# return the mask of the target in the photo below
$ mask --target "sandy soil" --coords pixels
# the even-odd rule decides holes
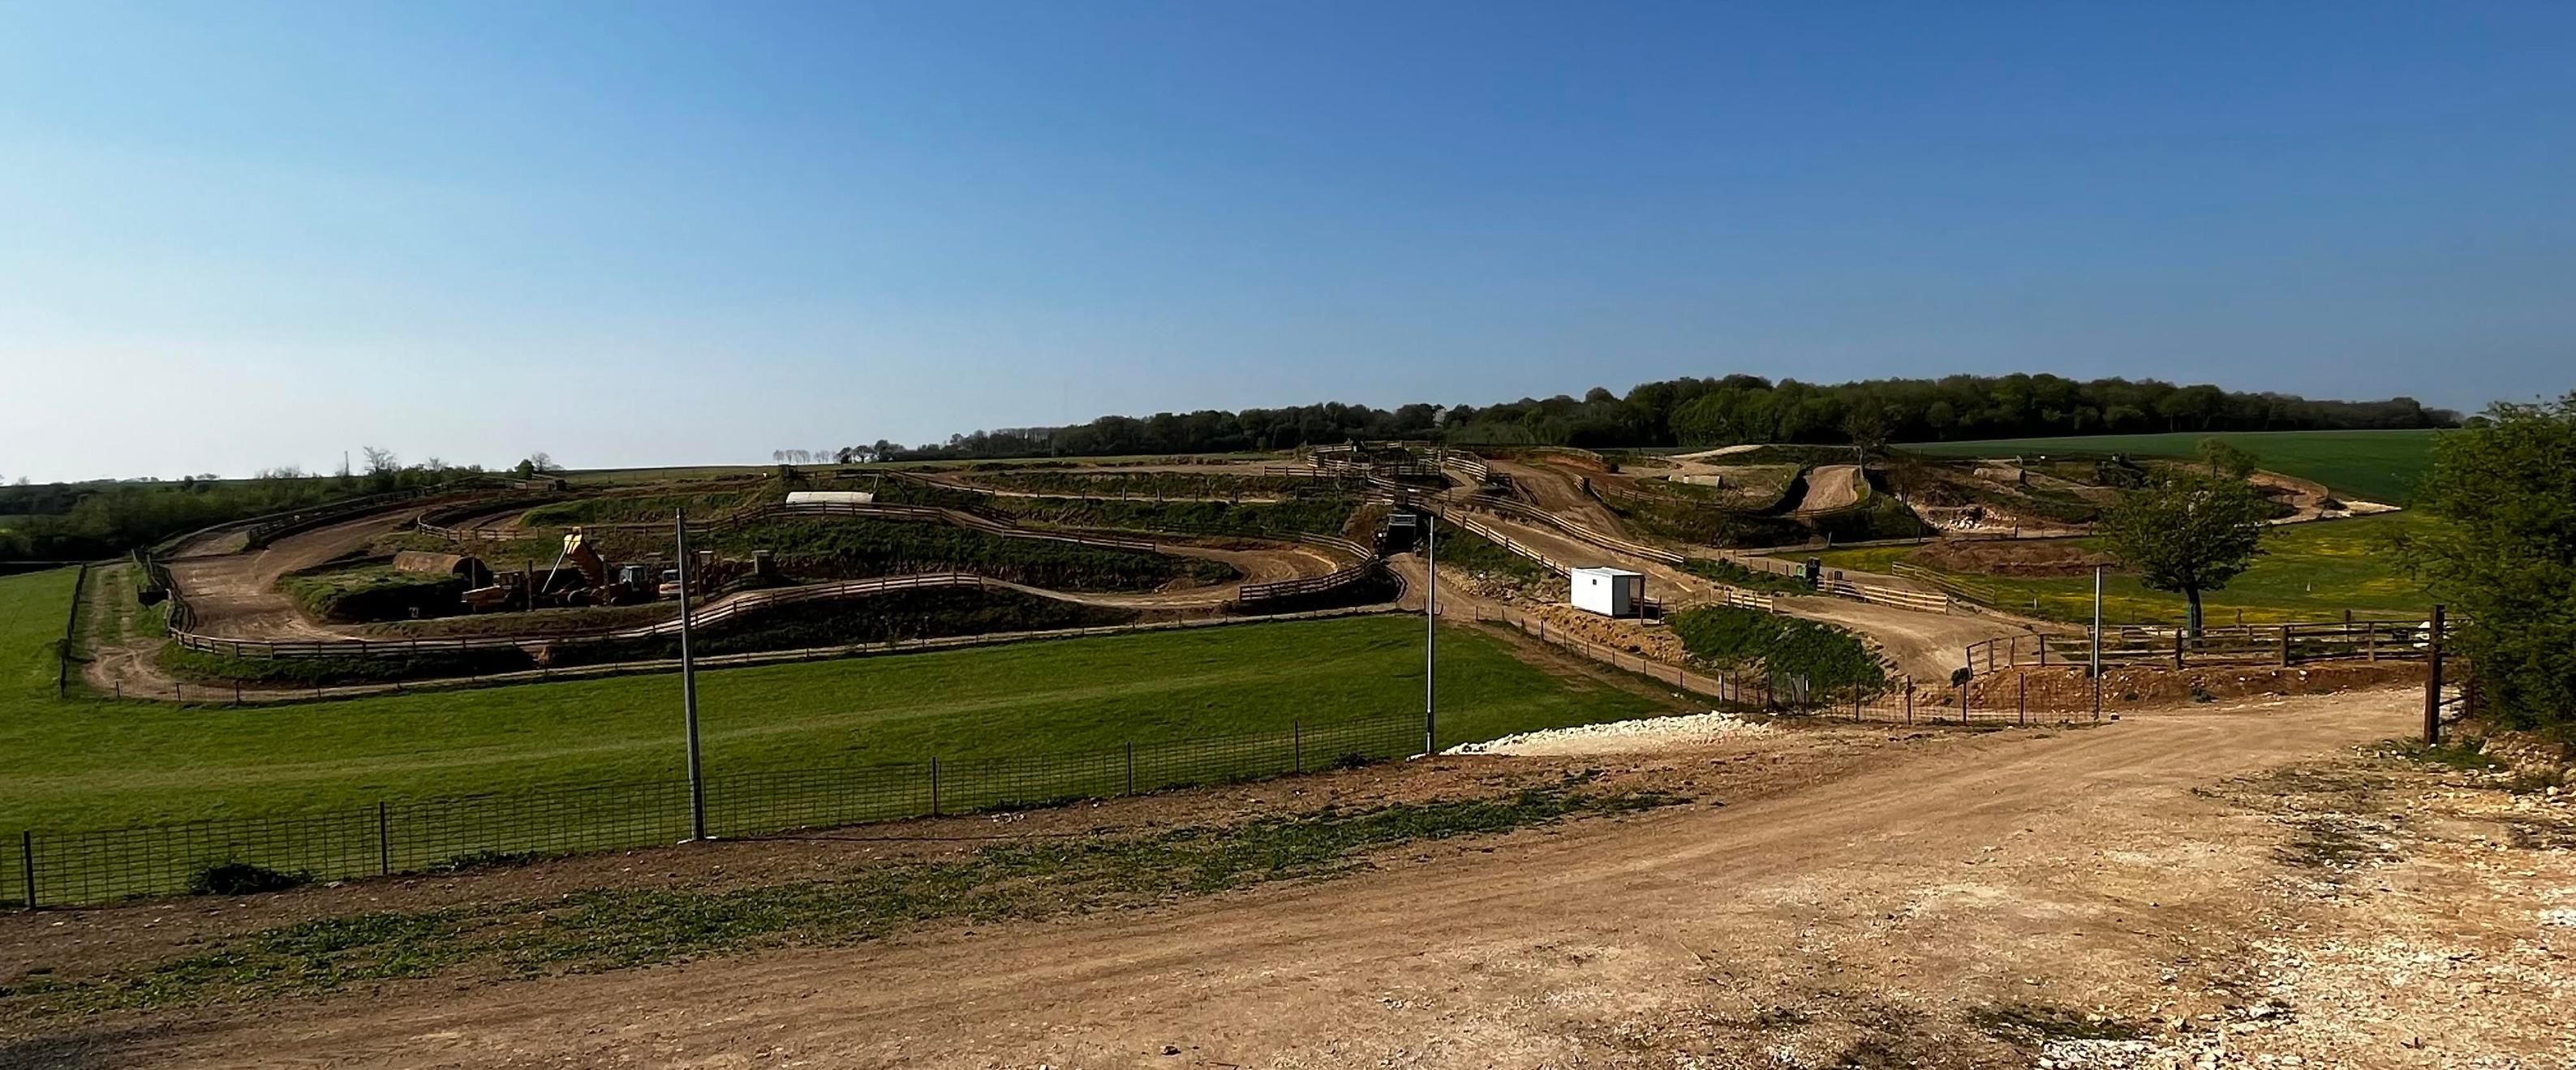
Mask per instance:
[[[1861,500],[1866,484],[1861,466],[1845,464],[1841,465],[1821,465],[1808,470],[1805,494],[1801,501],[1790,510],[1790,515],[1820,513],[1849,507]]]
[[[1555,465],[1503,460],[1488,461],[1492,472],[1509,476],[1517,487],[1526,494],[1537,507],[1594,530],[1624,538],[1628,535],[1620,517],[1597,499],[1583,491],[1581,481],[1585,476]]]
[[[1756,1067],[2031,1065],[2034,1052],[1980,1025],[2001,1009],[2043,1007],[2141,1025],[2146,1045],[2218,1065],[2561,1066],[2576,1052],[2554,1002],[2571,992],[2567,927],[2547,921],[2545,890],[2576,878],[2566,850],[2515,850],[2434,823],[2439,798],[2319,795],[2277,769],[2405,730],[2415,696],[2400,691],[2144,715],[2099,730],[1953,735],[1876,749],[1844,773],[1761,789],[1732,780],[1727,770],[1766,764],[1769,737],[1732,738],[1637,759],[1622,775],[1708,788],[1696,805],[1383,854],[1371,872],[1058,922],[944,926],[857,948],[782,951],[653,970],[466,985],[426,983],[269,1006],[158,1027],[107,1023],[74,1065],[1257,1067],[1685,1066]],[[2321,819],[2408,827],[2363,833],[2377,864],[2339,861],[2315,848]],[[1390,772],[1446,777],[1547,759],[1447,758]],[[2049,1048],[2058,1065],[2130,1065],[2063,1040]]]
[[[240,638],[332,638],[341,633],[306,620],[291,597],[275,589],[278,580],[288,572],[317,565],[366,547],[372,540],[399,529],[421,510],[415,506],[359,518],[291,535],[252,553],[208,552],[185,546],[169,561],[172,578],[198,616],[198,631],[210,635]]]

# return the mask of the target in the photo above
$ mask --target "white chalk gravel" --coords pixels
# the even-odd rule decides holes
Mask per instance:
[[[1647,751],[1771,734],[1777,731],[1772,725],[1732,714],[1713,712],[1610,722],[1516,734],[1487,741],[1462,744],[1449,748],[1443,753],[1464,755],[1483,754],[1518,756],[1566,756]]]

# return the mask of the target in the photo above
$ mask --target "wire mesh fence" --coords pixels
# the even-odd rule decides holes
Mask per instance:
[[[306,882],[432,871],[491,861],[662,845],[688,838],[692,827],[688,785],[677,779],[383,802],[354,808],[267,817],[233,818],[90,831],[23,831],[0,843],[0,903],[18,906],[94,905],[126,899],[225,890],[223,872],[275,873]],[[709,834],[737,838],[925,816],[1003,810],[1282,775],[1408,755],[1420,750],[1422,719],[1406,715],[1312,725],[1294,723],[1285,731],[1127,744],[1098,751],[953,759],[835,768],[775,770],[710,777],[705,782]]]

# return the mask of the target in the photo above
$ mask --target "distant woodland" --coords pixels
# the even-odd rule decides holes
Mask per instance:
[[[1597,387],[1578,398],[1564,395],[1483,406],[1412,404],[1390,409],[1335,403],[1279,408],[1104,417],[1074,426],[999,429],[952,436],[946,443],[909,447],[882,441],[847,453],[897,459],[1120,455],[1277,449],[1361,439],[1427,439],[1462,445],[1561,444],[1588,448],[1725,445],[1750,442],[1827,444],[1958,440],[2136,432],[2388,429],[2457,426],[2461,415],[2402,397],[2381,401],[2314,400],[2285,394],[2230,392],[2215,386],[2112,379],[2077,381],[2053,375],[1876,380],[1827,385],[1736,375],[1715,379],[1683,378],[1638,384],[1622,396]]]

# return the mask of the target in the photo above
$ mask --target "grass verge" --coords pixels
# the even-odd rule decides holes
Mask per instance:
[[[2388,533],[2426,520],[2410,512],[2284,526],[2271,529],[2262,539],[2266,553],[2224,589],[2204,595],[2206,618],[2211,625],[2232,624],[2240,610],[2247,623],[2337,619],[2344,609],[2384,616],[2425,613],[2432,601],[2419,582],[2407,574],[2387,547]],[[2022,577],[1950,572],[1945,574],[1999,592],[1999,608],[2072,623],[2091,619],[2091,576]],[[2180,594],[2146,589],[2134,574],[2114,570],[2106,576],[2103,607],[2106,620],[2116,624],[2176,624],[2184,619],[2186,603]],[[1787,559],[1821,558],[1826,567],[1883,573],[1915,553],[1916,547],[1867,547],[1781,554]],[[2088,551],[2106,551],[2101,539],[2089,537],[2067,540]]]
[[[594,889],[553,897],[432,910],[323,918],[224,938],[162,961],[94,977],[56,980],[35,964],[0,990],[0,1017],[39,1022],[114,1010],[166,1008],[332,991],[358,983],[427,977],[476,968],[526,975],[632,968],[769,947],[847,944],[926,924],[1028,919],[1155,903],[1282,880],[1338,876],[1369,867],[1369,852],[1400,844],[1507,832],[1582,816],[1633,812],[1682,801],[1666,794],[1588,790],[1588,778],[1576,775],[1557,785],[1490,798],[1455,798],[1360,809],[1334,809],[1141,835],[1016,842],[987,847],[964,859],[882,864],[824,880],[728,889],[654,888]]]

